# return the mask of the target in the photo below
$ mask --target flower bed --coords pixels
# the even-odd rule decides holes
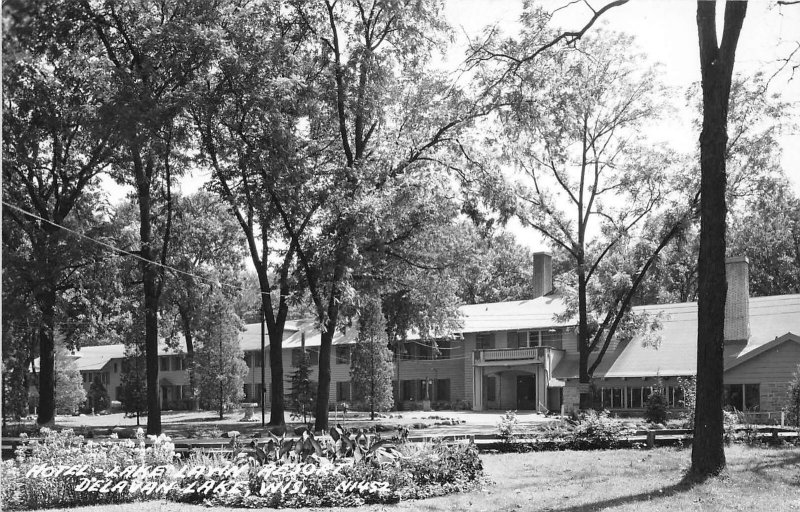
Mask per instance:
[[[269,463],[261,466],[240,458],[237,463],[222,455],[193,455],[184,461],[177,460],[171,440],[163,435],[146,444],[144,434],[139,430],[136,440],[96,442],[88,441],[68,430],[60,432],[42,429],[42,438],[32,440],[18,450],[16,460],[3,462],[0,507],[5,510],[13,509],[22,510],[165,499],[176,501],[251,508],[355,506],[367,503],[392,503],[402,500],[431,497],[473,489],[483,481],[483,467],[474,445],[417,444],[399,445],[400,456],[394,462],[379,464],[374,460],[332,462],[324,458],[302,463]]]

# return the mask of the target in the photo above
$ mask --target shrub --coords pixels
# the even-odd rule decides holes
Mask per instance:
[[[515,438],[515,432],[518,422],[516,410],[512,411],[510,410],[505,413],[498,424],[498,435],[507,443],[513,442]]]
[[[787,424],[793,426],[800,427],[800,364],[798,364],[796,372],[794,373],[792,381],[789,383],[789,387],[787,393],[787,399],[784,408],[786,415]]]
[[[649,423],[656,424],[661,424],[666,421],[668,405],[668,400],[664,391],[664,387],[660,380],[659,380],[646,402],[645,418]]]
[[[603,449],[615,447],[620,443],[624,427],[619,423],[609,417],[608,411],[597,412],[593,410],[589,410],[583,416],[581,420],[572,433],[570,441],[570,447],[577,449]]]
[[[696,378],[692,376],[687,378],[678,378],[678,382],[683,394],[683,399],[681,405],[687,410],[682,414],[682,418],[685,428],[692,429],[694,426],[694,417],[696,401]]]
[[[141,492],[100,493],[75,490],[84,477],[72,475],[46,478],[26,475],[31,468],[42,465],[53,467],[64,466],[86,465],[93,469],[109,471],[116,467],[147,465],[155,466],[171,464],[174,457],[174,445],[163,435],[155,439],[152,446],[145,447],[143,432],[139,429],[136,442],[130,440],[120,443],[108,441],[97,443],[90,441],[85,443],[83,436],[78,436],[71,430],[57,431],[41,428],[42,439],[32,439],[18,449],[16,460],[3,462],[2,509],[34,509],[135,501],[145,497]],[[113,484],[126,479],[111,477]]]

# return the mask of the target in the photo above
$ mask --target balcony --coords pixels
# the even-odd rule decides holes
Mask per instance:
[[[473,354],[474,366],[504,366],[513,365],[540,364],[546,362],[548,351],[554,350],[549,347],[532,347],[528,348],[492,349],[475,350]]]

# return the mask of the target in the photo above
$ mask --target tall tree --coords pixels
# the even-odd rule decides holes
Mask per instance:
[[[209,193],[202,191],[189,196],[176,198],[175,217],[173,223],[172,248],[167,261],[170,267],[169,278],[165,291],[163,308],[177,317],[177,323],[184,338],[190,387],[196,406],[198,396],[197,392],[194,336],[208,312],[210,301],[215,298],[215,293],[221,293],[232,300],[238,298],[240,292],[238,281],[242,268],[244,241],[237,224],[226,210],[225,205]]]
[[[114,71],[109,86],[113,99],[105,113],[108,131],[117,134],[122,142],[117,149],[115,164],[115,176],[119,181],[133,186],[139,207],[139,257],[143,289],[145,320],[145,354],[147,367],[148,417],[147,432],[152,435],[161,433],[161,419],[158,393],[158,308],[165,281],[164,263],[166,262],[172,211],[171,185],[174,177],[183,171],[185,162],[178,148],[185,138],[180,117],[185,108],[186,88],[199,71],[208,67],[215,34],[210,28],[216,20],[217,6],[209,3],[183,1],[166,4],[159,2],[113,1],[100,4],[80,2],[82,16],[73,22],[94,31],[97,43],[103,50],[104,65]],[[154,237],[153,228],[154,217],[166,216],[164,236],[160,241]]]
[[[201,403],[207,408],[216,407],[219,411],[219,416],[222,420],[226,406],[238,403],[244,396],[243,386],[248,371],[239,342],[239,336],[241,329],[241,321],[235,313],[229,300],[217,292],[198,332],[197,339],[199,343],[197,358],[198,366],[207,370],[200,373],[199,380]]]
[[[295,247],[287,241],[284,229],[286,221],[301,237],[314,211],[298,216],[289,205],[281,218],[275,200],[295,196],[308,173],[307,169],[297,164],[298,157],[314,151],[313,142],[304,129],[313,119],[313,113],[304,109],[304,79],[311,56],[303,57],[305,49],[304,32],[278,3],[262,2],[243,6],[224,20],[220,27],[222,38],[217,66],[196,86],[192,117],[200,138],[202,163],[213,170],[212,188],[225,201],[243,233],[258,282],[259,304],[268,332],[271,387],[270,425],[284,424],[284,384],[282,350],[283,332],[291,303],[297,302],[302,290],[295,275]]]
[[[392,380],[394,369],[392,362],[392,355],[389,349],[385,322],[379,299],[366,299],[360,310],[358,323],[359,332],[352,356],[350,373],[354,394],[354,399],[364,405],[370,413],[370,419],[375,420],[375,411],[384,411],[389,409],[393,406]]]
[[[725,467],[723,413],[723,373],[724,317],[727,286],[725,269],[726,235],[726,148],[728,140],[727,129],[729,101],[736,50],[747,8],[747,1],[727,1],[725,10],[722,40],[718,44],[716,18],[716,1],[697,1],[697,18],[703,103],[703,123],[700,138],[700,214],[701,220],[698,268],[698,354],[696,406],[691,471],[699,475],[717,474]]]
[[[5,218],[12,219],[20,228],[26,239],[12,255],[15,260],[25,259],[20,275],[31,292],[38,318],[36,351],[40,356],[38,423],[47,425],[55,419],[55,342],[59,304],[66,291],[76,285],[75,272],[90,261],[94,250],[60,227],[83,231],[94,223],[93,212],[97,197],[91,192],[97,184],[97,176],[108,164],[114,142],[110,134],[102,130],[102,108],[111,101],[104,85],[109,73],[98,61],[93,43],[84,31],[74,29],[72,24],[76,16],[76,6],[65,3],[40,2],[11,2],[4,13],[4,21],[9,20],[3,35],[3,189],[4,242],[6,242]],[[6,266],[15,264],[4,257],[4,282]]]
[[[317,229],[302,236],[287,222],[283,222],[294,246],[323,332],[320,351],[319,384],[315,429],[327,429],[330,386],[330,357],[332,338],[356,295],[354,279],[360,272],[366,246],[386,259],[405,259],[414,267],[414,261],[395,249],[403,242],[407,243],[425,230],[426,217],[411,215],[401,200],[437,193],[439,203],[449,203],[441,176],[433,175],[432,168],[449,169],[441,154],[442,147],[454,141],[454,134],[462,125],[482,113],[482,107],[466,102],[460,91],[430,69],[431,53],[443,43],[446,28],[441,18],[440,2],[326,1],[317,5],[291,1],[292,8],[318,45],[315,50],[318,73],[314,78],[317,114],[310,130],[325,149],[323,165],[306,184],[308,202],[300,211],[318,211],[314,218]],[[411,222],[388,238],[368,238],[371,226],[362,219],[376,216],[375,206],[398,205]],[[286,219],[284,203],[280,205],[281,216]],[[393,218],[386,209],[382,218]],[[434,213],[428,206],[421,213]]]
[[[687,198],[669,195],[671,172],[675,157],[670,149],[634,143],[645,123],[660,117],[662,90],[654,70],[643,65],[642,56],[631,52],[632,40],[626,35],[598,31],[580,40],[576,49],[543,54],[535,63],[520,66],[503,88],[503,102],[509,106],[500,111],[506,135],[505,152],[507,161],[519,169],[524,180],[516,191],[516,213],[524,223],[539,231],[570,264],[573,275],[567,295],[568,303],[567,317],[577,318],[581,407],[590,407],[589,385],[593,374],[615,339],[628,336],[646,320],[630,313],[631,304],[648,271],[665,247],[688,224],[692,209]],[[520,51],[542,36],[541,20],[532,16],[520,42],[507,42],[509,51]],[[485,80],[494,81],[492,73]]]

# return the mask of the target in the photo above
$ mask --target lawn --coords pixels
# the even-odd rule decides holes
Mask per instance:
[[[439,511],[462,510],[494,512],[520,510],[572,512],[600,510],[623,511],[707,511],[754,510],[800,511],[800,448],[752,448],[738,445],[727,448],[728,469],[724,475],[695,485],[681,483],[684,473],[689,464],[690,451],[685,449],[626,450],[489,455],[482,456],[487,475],[494,482],[480,491],[426,500],[404,502],[396,505],[363,507],[371,511]],[[150,502],[102,507],[113,512],[176,512],[186,510],[198,512],[209,508],[164,502]],[[92,512],[101,510],[95,506],[62,510]],[[242,510],[215,508],[219,511]],[[354,509],[333,509],[343,511]]]

